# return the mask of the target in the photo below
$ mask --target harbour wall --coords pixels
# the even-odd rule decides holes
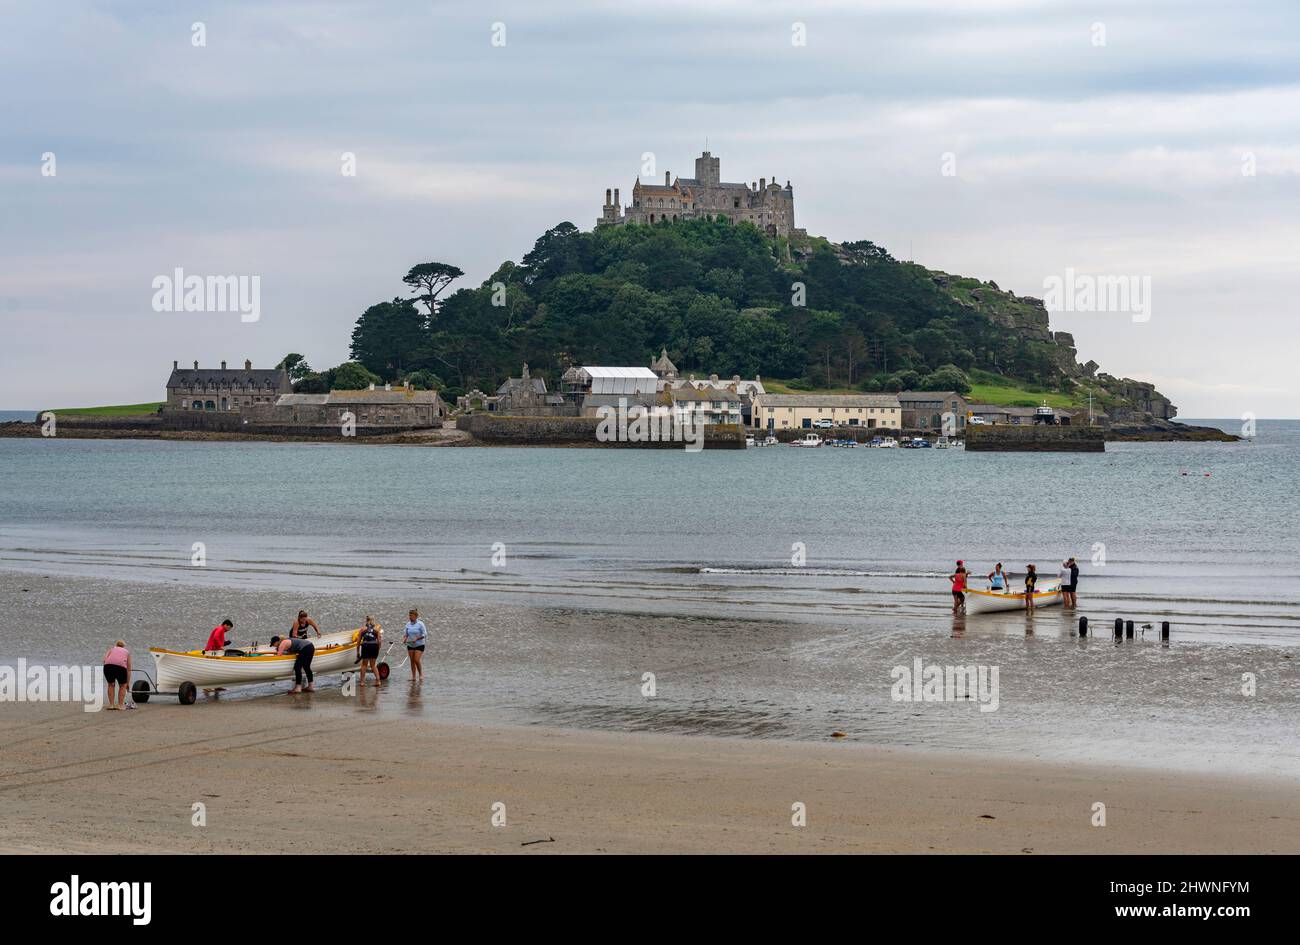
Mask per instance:
[[[965,451],[1038,451],[1105,452],[1105,432],[1097,427],[1036,424],[1020,426],[991,426],[967,425],[964,435]]]
[[[506,416],[484,413],[472,413],[457,419],[457,428],[467,432],[480,441],[502,445],[561,445],[624,448],[659,448],[682,449],[687,445],[682,439],[638,442],[597,440],[597,430],[603,421],[595,417],[560,417]],[[745,432],[739,424],[710,424],[704,426],[704,449],[745,449]]]

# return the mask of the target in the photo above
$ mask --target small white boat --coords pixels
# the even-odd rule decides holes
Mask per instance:
[[[745,438],[745,445],[748,449],[757,446],[755,437],[751,435],[747,435]]]
[[[886,437],[878,444],[878,448],[899,448],[898,441],[893,437]]]
[[[1027,609],[1026,596],[1023,591],[1007,593],[1001,591],[968,589],[966,591],[966,612],[971,613],[984,613]],[[1036,608],[1062,604],[1061,584],[1056,581],[1044,583],[1034,595],[1034,604]]]
[[[824,444],[822,438],[816,434],[808,434],[798,440],[794,441],[789,445],[799,447],[820,447]]]
[[[779,439],[773,435],[769,435],[764,438],[761,445],[766,446],[772,446],[779,445]]]
[[[934,444],[934,448],[941,449],[948,449],[953,445],[948,436],[939,436]]]
[[[133,697],[139,702],[147,702],[150,695],[176,693],[183,704],[193,704],[199,688],[212,688],[293,679],[294,654],[279,655],[269,644],[248,649],[228,648],[223,651],[175,651],[159,647],[149,647],[156,666],[156,686],[150,688],[144,679],[132,684]],[[314,676],[353,671],[357,668],[357,657],[360,629],[331,632],[311,639],[315,650],[311,666]]]

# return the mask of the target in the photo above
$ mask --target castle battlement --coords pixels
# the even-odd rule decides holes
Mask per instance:
[[[774,178],[769,182],[765,176],[750,184],[721,181],[720,159],[705,151],[695,161],[695,177],[673,179],[671,172],[665,172],[664,184],[642,183],[638,177],[633,188],[631,205],[621,206],[619,189],[607,189],[601,217],[595,222],[600,226],[634,223],[653,224],[693,218],[723,216],[735,222],[748,221],[772,236],[803,235],[795,226],[793,190],[789,181],[782,187]]]

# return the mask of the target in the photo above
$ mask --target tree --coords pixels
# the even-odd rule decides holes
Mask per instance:
[[[464,275],[463,271],[456,266],[439,262],[429,262],[413,266],[402,280],[418,294],[416,298],[427,306],[429,318],[433,318],[437,312],[438,296],[454,281]]]
[[[381,378],[368,370],[361,364],[354,362],[345,362],[332,369],[331,388],[338,390],[359,390],[366,389],[371,384],[382,382]]]
[[[386,380],[393,380],[416,361],[418,352],[427,346],[428,319],[410,299],[395,298],[391,301],[370,306],[358,319],[352,333],[351,357]]]
[[[441,389],[445,386],[442,380],[436,374],[426,369],[411,372],[405,379],[408,386],[415,390],[423,390],[436,391]]]
[[[297,353],[289,353],[276,365],[277,369],[284,369],[292,382],[299,381],[313,374],[313,370],[302,355]]]
[[[935,391],[946,391],[951,390],[963,395],[969,393],[971,389],[971,384],[966,374],[959,368],[951,364],[946,364],[929,375],[920,382],[923,389]]]

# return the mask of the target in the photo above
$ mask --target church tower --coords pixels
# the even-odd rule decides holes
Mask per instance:
[[[704,151],[701,156],[695,159],[695,178],[702,187],[717,187],[720,182],[720,159],[711,155],[710,151]]]

